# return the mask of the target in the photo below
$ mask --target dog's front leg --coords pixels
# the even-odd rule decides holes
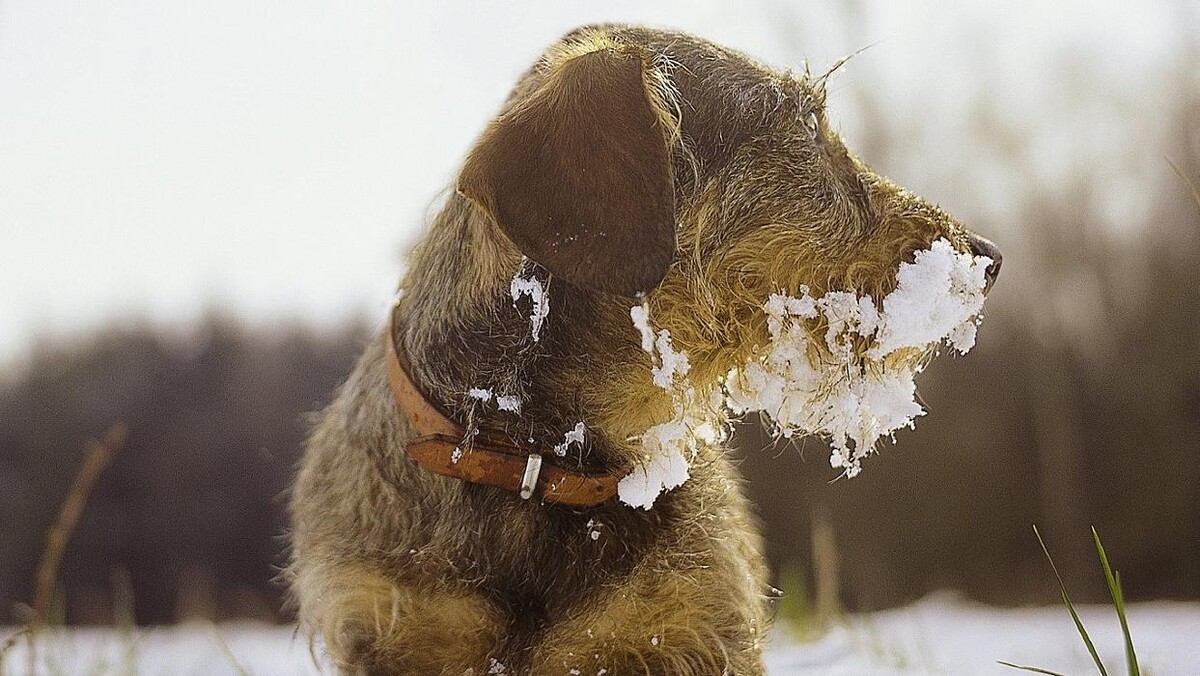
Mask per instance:
[[[684,571],[662,559],[650,558],[624,584],[598,591],[593,598],[585,598],[546,634],[535,650],[532,673],[631,674],[669,674],[681,676],[746,675],[763,674],[760,638],[767,627],[763,604],[750,588],[730,588],[728,576],[712,574],[713,568],[695,568]]]
[[[301,619],[322,636],[327,654],[341,671],[348,674],[452,674],[456,676],[466,673],[486,674],[503,643],[505,624],[502,616],[492,603],[469,590],[440,591],[432,584],[406,586],[392,583],[382,576],[352,564],[325,564],[311,575],[299,570],[293,587],[298,597]]]

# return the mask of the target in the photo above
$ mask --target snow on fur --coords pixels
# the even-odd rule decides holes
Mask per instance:
[[[994,261],[984,256],[975,257],[956,252],[947,240],[939,239],[926,251],[918,252],[914,264],[901,264],[898,276],[898,287],[883,300],[882,317],[886,320],[881,323],[871,357],[880,358],[902,348],[936,344],[946,339],[963,355],[974,346],[975,326],[974,319],[982,309],[987,268]]]
[[[618,484],[618,495],[627,505],[649,509],[660,494],[684,483],[698,444],[718,440],[730,416],[760,410],[772,420],[778,433],[786,437],[811,434],[827,437],[832,447],[830,463],[850,478],[860,473],[862,459],[873,450],[879,439],[913,424],[925,412],[916,399],[915,377],[924,364],[923,356],[945,342],[964,355],[973,347],[983,302],[989,258],[957,252],[948,240],[940,239],[899,267],[896,288],[878,304],[870,297],[835,289],[816,299],[802,286],[798,296],[772,294],[763,305],[771,341],[744,365],[730,372],[708,403],[698,402],[700,384],[687,381],[690,364],[685,352],[675,350],[668,330],[654,331],[646,304],[632,307],[629,315],[650,358],[654,383],[672,394],[676,414],[671,420],[651,427],[642,436],[643,462]]]
[[[498,410],[519,414],[522,406],[522,401],[520,397],[515,395],[500,395],[494,394],[492,390],[487,388],[473,387],[468,390],[467,396],[471,399],[486,403],[494,401]]]
[[[654,348],[654,333],[649,323],[649,311],[647,306],[644,302],[643,304],[631,307],[630,312],[631,320],[641,336],[641,346],[644,351],[653,356]]]
[[[522,263],[510,284],[510,294],[515,308],[521,296],[529,296],[532,306],[530,317],[530,332],[535,343],[539,340],[541,328],[550,311],[549,304],[549,297],[540,281],[531,273],[525,277],[525,270],[527,259],[522,259]]]
[[[682,485],[689,478],[688,467],[689,458],[694,451],[694,441],[681,415],[671,421],[651,427],[642,435],[642,445],[646,452],[646,460],[618,483],[618,498],[628,506],[649,509],[661,493]]]
[[[861,471],[861,460],[873,450],[878,440],[904,427],[911,427],[924,411],[915,399],[915,378],[923,363],[920,359],[887,359],[901,350],[914,350],[920,355],[946,341],[964,355],[974,344],[975,329],[984,299],[985,271],[991,259],[956,252],[948,240],[939,239],[927,250],[916,252],[914,263],[902,263],[897,276],[898,286],[877,306],[870,297],[834,290],[817,299],[810,296],[807,288],[801,286],[799,298],[774,293],[764,305],[771,342],[748,364],[730,373],[725,385],[730,412],[764,411],[782,435],[815,434],[828,438],[832,446],[831,465],[852,478]],[[826,322],[821,349],[813,349],[809,325],[820,318]],[[868,342],[866,353],[855,353],[855,343]]]
[[[671,391],[675,378],[686,376],[690,369],[690,363],[686,353],[674,350],[669,331],[664,329],[655,334],[650,324],[648,307],[644,303],[631,308],[630,315],[635,327],[640,332],[642,349],[652,357],[652,373],[655,384],[667,391]]]
[[[496,397],[496,403],[499,410],[519,414],[522,406],[522,401],[517,395],[503,395]]]
[[[587,522],[586,527],[589,538],[594,541],[598,540],[601,536],[601,532],[600,528],[602,524],[593,518]]]
[[[685,379],[691,367],[687,354],[674,348],[669,330],[663,329],[655,333],[651,326],[648,306],[644,303],[630,309],[631,320],[641,336],[641,346],[651,357],[653,382],[671,394],[675,405],[675,415],[671,420],[651,427],[640,437],[645,457],[618,485],[618,498],[629,506],[650,509],[659,495],[680,485],[688,479],[688,467],[697,450],[697,441],[712,433],[718,423],[712,421],[713,413],[696,405],[696,389]]]
[[[565,456],[569,447],[573,444],[583,445],[585,436],[586,426],[582,421],[577,423],[573,429],[565,433],[563,442],[554,446],[554,453],[559,456]]]

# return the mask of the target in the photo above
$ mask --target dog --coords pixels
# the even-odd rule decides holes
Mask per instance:
[[[762,302],[776,290],[851,290],[881,298],[896,285],[896,266],[940,237],[999,263],[999,251],[938,208],[881,177],[850,152],[825,118],[824,78],[773,70],[738,52],[686,34],[619,24],[577,28],[553,45],[520,80],[466,158],[453,191],[411,253],[391,323],[361,359],[310,435],[292,498],[292,552],[286,576],[302,625],[321,639],[329,658],[347,674],[759,674],[770,617],[762,542],[734,466],[721,442],[701,443],[689,463],[687,480],[642,510],[613,499],[613,483],[646,461],[639,439],[650,427],[672,418],[673,400],[648,374],[652,364],[630,322],[630,307],[642,304],[690,360],[689,378],[716,382],[763,341]]]

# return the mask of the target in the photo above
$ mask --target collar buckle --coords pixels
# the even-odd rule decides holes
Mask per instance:
[[[528,455],[519,493],[522,499],[529,499],[532,495],[536,487],[541,470],[542,460],[542,456],[536,453],[532,453]]]

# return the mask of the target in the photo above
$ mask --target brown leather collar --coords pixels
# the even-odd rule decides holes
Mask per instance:
[[[536,492],[542,501],[576,507],[589,507],[605,503],[616,495],[618,483],[628,472],[588,474],[563,468],[543,459],[547,449],[523,449],[491,438],[483,440],[467,433],[463,428],[436,409],[420,391],[409,375],[401,350],[396,343],[396,308],[393,309],[385,339],[390,384],[396,403],[418,436],[407,443],[405,449],[414,460],[431,472],[469,482],[494,486],[518,493],[526,500]]]

